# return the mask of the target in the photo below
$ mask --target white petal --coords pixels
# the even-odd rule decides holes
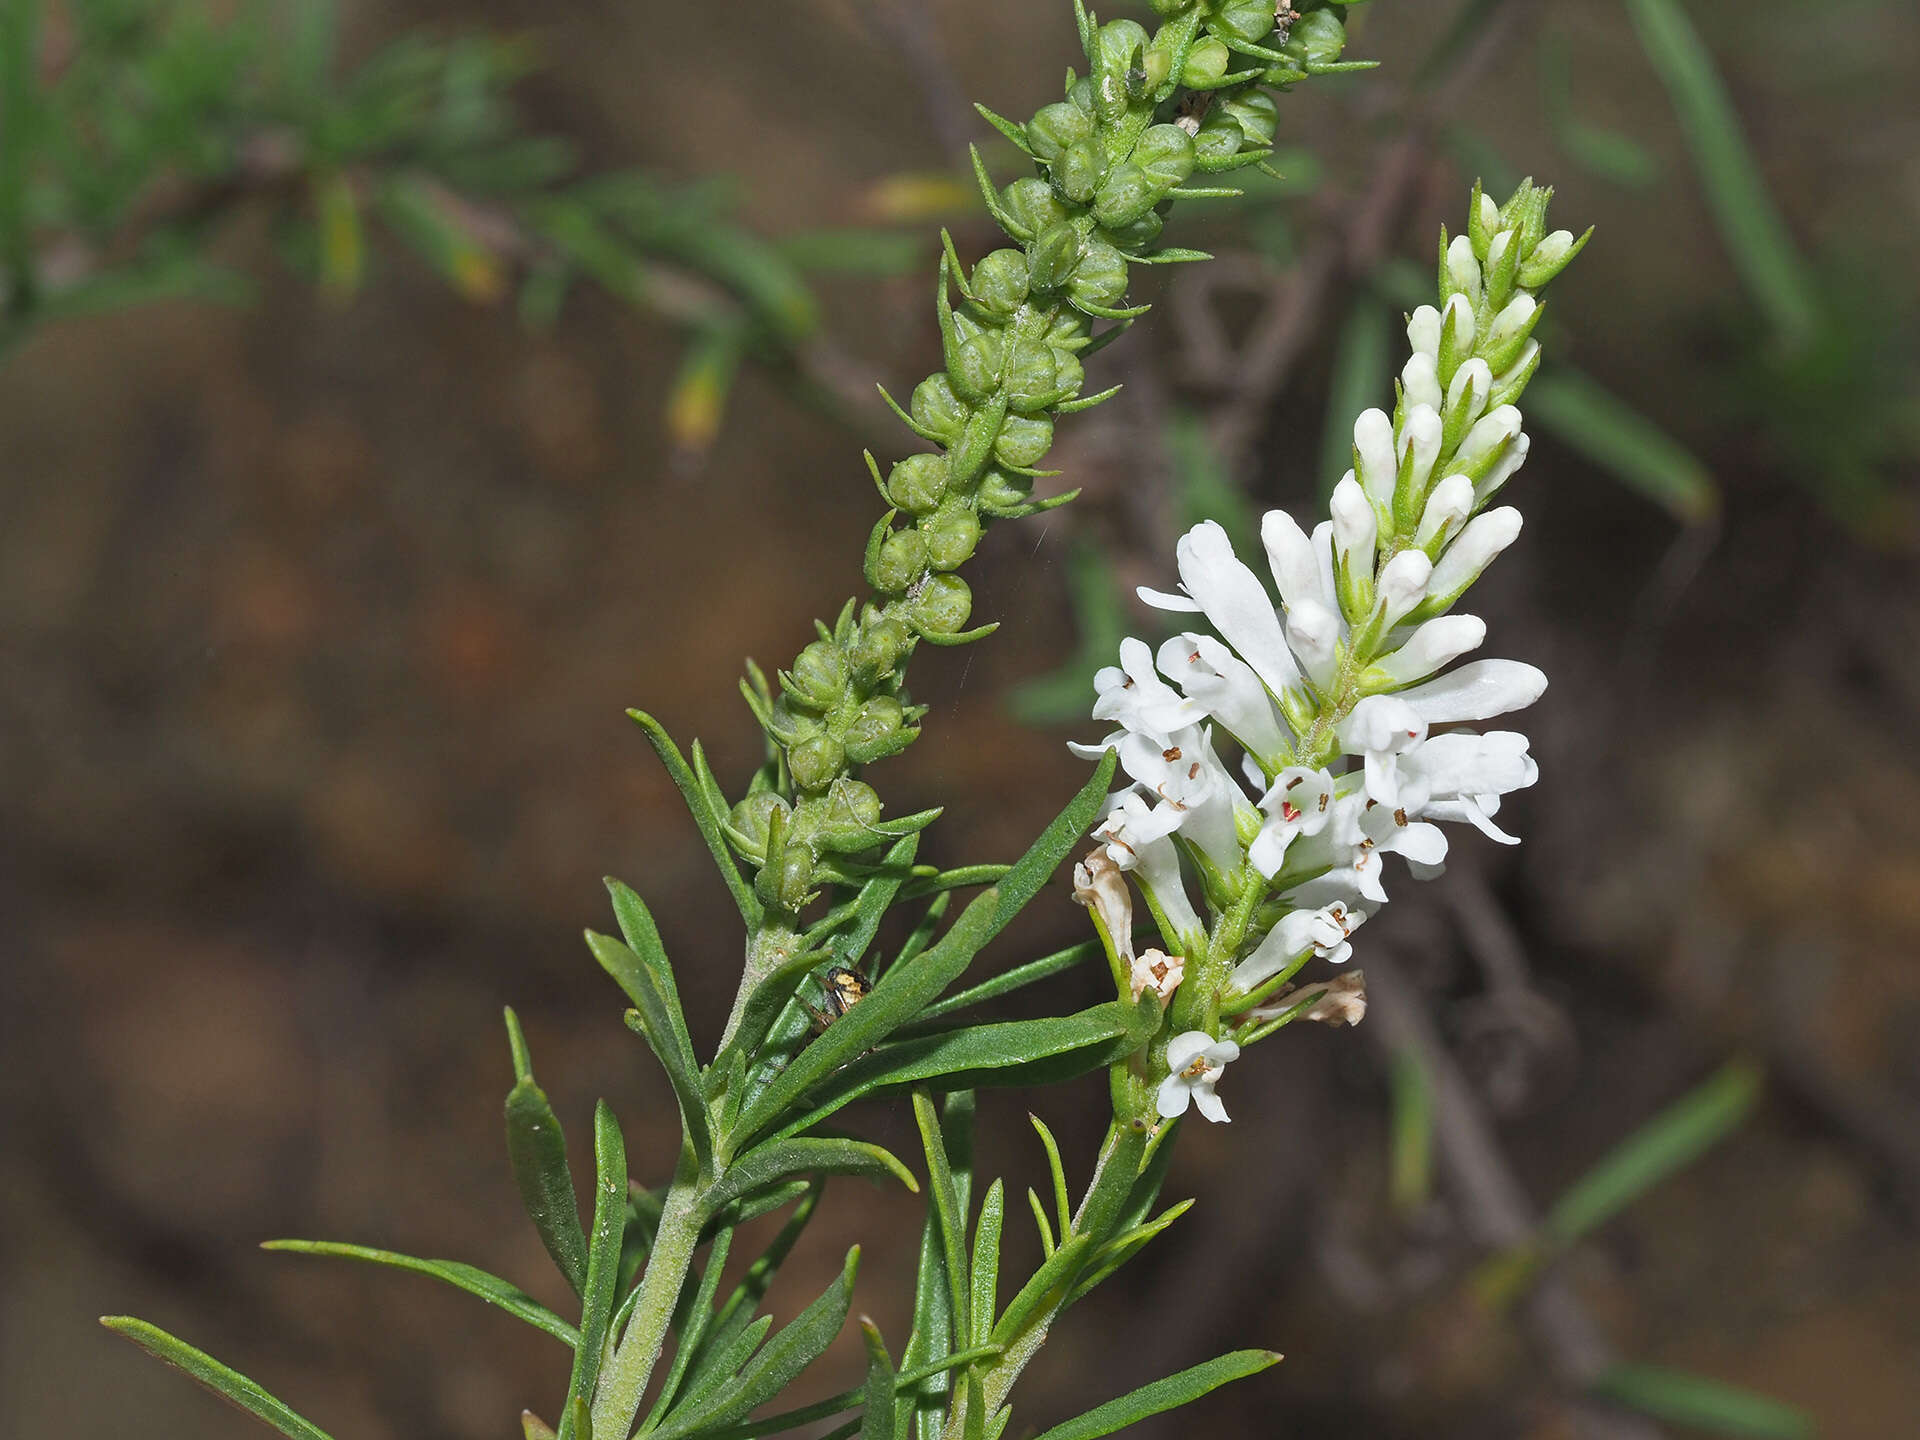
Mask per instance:
[[[1402,384],[1407,403],[1411,405],[1423,404],[1438,411],[1442,405],[1442,393],[1438,378],[1436,356],[1417,349],[1402,371]]]
[[[1481,418],[1493,388],[1493,375],[1485,359],[1473,358],[1460,366],[1448,391],[1445,408],[1448,428],[1458,435]]]
[[[1234,555],[1227,533],[1216,523],[1208,520],[1194,527],[1178,544],[1178,564],[1184,587],[1200,604],[1215,628],[1277,695],[1297,683],[1298,675],[1282,635],[1279,619],[1265,589],[1251,570]]]
[[[1071,753],[1084,760],[1098,761],[1116,744],[1122,732],[1118,732],[1106,740],[1096,744],[1087,744],[1069,741],[1067,745]]]
[[[1244,993],[1252,990],[1284,969],[1301,955],[1313,948],[1314,910],[1295,910],[1282,917],[1249,955],[1238,964],[1232,973],[1231,985]]]
[[[1372,573],[1377,529],[1377,516],[1370,501],[1352,473],[1348,473],[1333,489],[1329,505],[1333,527],[1332,537],[1336,550],[1350,569]]]
[[[1432,802],[1424,813],[1434,819],[1469,823],[1498,843],[1513,845],[1521,843],[1519,838],[1502,830],[1491,821],[1484,808],[1468,797],[1456,800]]]
[[[1511,442],[1501,457],[1476,486],[1476,504],[1483,504],[1508,482],[1524,463],[1530,450],[1530,437],[1522,432]]]
[[[1318,562],[1307,536],[1287,511],[1273,510],[1263,515],[1261,535],[1271,570],[1284,605],[1289,609],[1305,600],[1321,600]]]
[[[1241,1052],[1240,1046],[1229,1038],[1213,1042],[1203,1053],[1210,1064],[1223,1067],[1238,1060]]]
[[[1404,462],[1410,455],[1411,461],[1408,482],[1414,495],[1422,495],[1427,489],[1443,438],[1443,426],[1440,416],[1433,408],[1421,404],[1409,410],[1400,434],[1397,454]]]
[[[1231,733],[1251,755],[1276,757],[1288,744],[1267,691],[1258,676],[1225,645],[1211,636],[1189,633],[1174,637],[1162,645],[1157,659],[1162,673],[1178,683]]]
[[[1481,720],[1527,707],[1540,697],[1548,684],[1545,675],[1536,667],[1512,660],[1492,659],[1473,662],[1399,694],[1398,698],[1410,704],[1429,726],[1458,722]]]
[[[1416,536],[1416,543],[1425,549],[1438,537],[1450,536],[1464,525],[1473,508],[1475,497],[1475,486],[1465,475],[1451,474],[1437,483],[1430,492]]]
[[[1462,470],[1470,468],[1478,461],[1504,446],[1522,431],[1522,413],[1513,405],[1503,405],[1480,419],[1469,431],[1461,443],[1453,463]]]
[[[1177,613],[1199,613],[1203,607],[1189,596],[1157,590],[1143,585],[1136,587],[1136,595],[1145,603],[1154,608]]]
[[[1394,451],[1393,424],[1386,412],[1377,408],[1364,411],[1354,426],[1354,446],[1358,456],[1357,474],[1368,495],[1383,508],[1391,504],[1398,466]]]
[[[1476,330],[1475,309],[1465,295],[1456,294],[1450,297],[1441,314],[1441,326],[1442,338],[1451,333],[1454,339],[1454,353],[1464,355],[1472,351]]]
[[[1409,685],[1428,676],[1482,644],[1486,633],[1485,623],[1476,616],[1442,616],[1418,626],[1400,648],[1375,663],[1398,685]]]
[[[1398,827],[1398,835],[1392,843],[1381,847],[1402,855],[1411,862],[1427,865],[1436,865],[1445,860],[1448,844],[1445,834],[1438,826],[1422,822],[1416,822],[1403,827]]]
[[[1498,731],[1483,735],[1455,733],[1432,737],[1405,761],[1409,771],[1426,781],[1435,799],[1506,794],[1533,784],[1539,772],[1529,753],[1527,736],[1514,732]]]
[[[1206,1119],[1215,1123],[1230,1123],[1230,1118],[1222,1102],[1217,1095],[1212,1085],[1204,1083],[1195,1087],[1193,1097],[1195,1106]]]
[[[1460,234],[1452,240],[1446,253],[1446,267],[1450,281],[1456,291],[1464,292],[1471,298],[1478,300],[1481,287],[1480,267],[1468,236]]]
[[[1192,1088],[1177,1075],[1170,1075],[1160,1083],[1156,1098],[1156,1110],[1162,1119],[1174,1119],[1184,1114],[1192,1098]]]
[[[1532,316],[1537,307],[1537,302],[1531,295],[1521,294],[1509,302],[1493,319],[1489,328],[1488,350],[1496,348],[1504,341],[1511,338]]]
[[[1513,232],[1502,231],[1499,207],[1492,196],[1482,193],[1478,203],[1478,220],[1483,230],[1493,235],[1489,250],[1489,266],[1498,258],[1498,247],[1503,236],[1511,236]]]
[[[1185,1069],[1214,1043],[1214,1038],[1205,1031],[1191,1030],[1172,1037],[1168,1042],[1167,1059],[1169,1070],[1176,1074]]]
[[[1439,311],[1432,305],[1421,305],[1410,315],[1407,326],[1407,338],[1411,349],[1437,358],[1441,335],[1441,319]]]
[[[1376,602],[1384,616],[1384,624],[1389,627],[1395,624],[1423,600],[1428,592],[1433,566],[1423,551],[1417,549],[1401,550],[1382,570],[1379,577]]]
[[[1302,666],[1318,685],[1327,685],[1333,677],[1336,659],[1336,648],[1341,632],[1341,622],[1335,612],[1317,601],[1308,600],[1296,605],[1287,618],[1287,640]]]
[[[1512,507],[1502,507],[1477,516],[1469,522],[1436,563],[1429,584],[1429,594],[1444,599],[1454,597],[1477,579],[1491,561],[1517,538],[1522,528],[1522,515]]]

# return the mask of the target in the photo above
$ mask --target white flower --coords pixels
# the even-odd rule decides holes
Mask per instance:
[[[1137,1003],[1147,991],[1152,990],[1164,1008],[1184,978],[1184,956],[1170,956],[1157,949],[1149,949],[1130,962],[1130,986],[1133,1000]]]
[[[1379,695],[1362,698],[1335,731],[1344,751],[1364,756],[1366,791],[1373,799],[1392,806],[1400,805],[1400,778],[1396,757],[1425,741],[1429,724],[1414,707],[1398,696]]]
[[[1285,643],[1278,618],[1258,577],[1235,555],[1225,530],[1215,522],[1205,521],[1192,528],[1177,544],[1177,564],[1184,596],[1170,595],[1142,587],[1138,594],[1148,603],[1167,610],[1204,612],[1220,634],[1276,696],[1298,683],[1298,672]]]
[[[1191,699],[1182,697],[1155,673],[1152,654],[1146,643],[1130,636],[1120,643],[1120,667],[1105,667],[1095,677],[1097,698],[1092,711],[1093,718],[1117,721],[1128,731],[1165,735],[1205,719],[1205,707]]]
[[[1318,834],[1331,822],[1336,782],[1326,770],[1294,766],[1283,769],[1258,804],[1268,817],[1248,851],[1249,860],[1269,879],[1281,870],[1288,848],[1297,836]]]
[[[1185,690],[1190,702],[1218,720],[1249,754],[1258,757],[1274,757],[1286,749],[1290,738],[1261,679],[1222,642],[1208,635],[1184,633],[1163,643],[1157,657],[1161,672]]]
[[[1348,937],[1369,917],[1366,911],[1337,900],[1315,910],[1294,910],[1281,919],[1247,958],[1241,961],[1232,974],[1232,986],[1243,993],[1250,992],[1310,951],[1318,958],[1337,964],[1344,963],[1353,953]]]
[[[1489,817],[1498,811],[1500,796],[1533,785],[1538,777],[1537,765],[1529,754],[1527,737],[1515,732],[1491,732],[1483,736],[1462,732],[1433,737],[1400,760],[1402,774],[1428,794],[1419,811],[1423,818],[1466,821],[1500,843],[1517,844],[1519,840],[1496,827]]]
[[[1204,937],[1205,929],[1186,894],[1181,877],[1179,855],[1170,837],[1179,817],[1169,806],[1152,807],[1139,794],[1129,791],[1117,797],[1093,835],[1105,845],[1106,853],[1122,871],[1132,871],[1150,903],[1156,906],[1179,937]]]
[[[1202,1030],[1182,1032],[1168,1042],[1167,1057],[1170,1073],[1160,1084],[1157,1094],[1157,1111],[1162,1118],[1171,1119],[1183,1115],[1192,1103],[1206,1119],[1218,1123],[1227,1123],[1229,1118],[1215,1088],[1227,1065],[1239,1057],[1240,1047],[1232,1041],[1218,1041]]]
[[[1119,743],[1120,764],[1131,779],[1164,802],[1160,808],[1172,810],[1173,826],[1226,873],[1238,868],[1240,855],[1236,834],[1236,808],[1248,802],[1214,751],[1208,729],[1195,726],[1174,732],[1168,737],[1137,733],[1124,734]]]

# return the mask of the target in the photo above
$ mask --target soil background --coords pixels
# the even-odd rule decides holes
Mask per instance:
[[[264,283],[249,309],[170,305],[48,329],[0,377],[0,1432],[81,1440],[251,1436],[253,1426],[97,1329],[100,1312],[138,1312],[223,1356],[346,1440],[502,1438],[564,1391],[567,1356],[501,1315],[410,1277],[256,1252],[272,1236],[333,1237],[473,1262],[559,1301],[506,1169],[499,1108],[510,1077],[500,1007],[524,1016],[542,1081],[580,1144],[596,1096],[618,1107],[638,1176],[665,1177],[672,1143],[664,1088],[578,935],[608,922],[601,875],[633,882],[655,906],[698,1035],[718,1030],[739,957],[724,895],[625,706],[645,705],[740,787],[758,754],[735,684],[744,655],[777,664],[850,592],[875,501],[858,450],[903,451],[899,429],[837,422],[761,367],[743,372],[710,455],[676,461],[660,416],[683,346],[671,328],[583,290],[541,337],[391,255],[354,305],[318,301],[242,219],[221,243]],[[1732,1056],[1765,1068],[1767,1097],[1742,1130],[1576,1249],[1557,1281],[1617,1357],[1711,1374],[1807,1408],[1828,1440],[1920,1434],[1920,603],[1908,444],[1865,518],[1773,447],[1746,365],[1760,343],[1663,91],[1616,5],[1536,5],[1463,113],[1517,171],[1555,179],[1557,219],[1600,232],[1554,293],[1556,349],[1702,454],[1722,497],[1714,522],[1689,528],[1543,433],[1515,490],[1529,529],[1479,593],[1496,652],[1539,662],[1554,685],[1526,721],[1543,779],[1502,813],[1523,846],[1457,840],[1455,874],[1423,893],[1406,880],[1358,948],[1389,959],[1462,1074],[1511,1180],[1541,1209],[1621,1139]],[[1232,1126],[1189,1132],[1169,1190],[1197,1211],[1061,1327],[1016,1397],[1029,1430],[1233,1345],[1270,1344],[1288,1361],[1140,1434],[1463,1437],[1601,1434],[1556,1379],[1557,1344],[1535,1311],[1480,1308],[1467,1288],[1486,1228],[1454,1176],[1408,1213],[1389,1205],[1386,1041],[1365,1029],[1288,1035],[1231,1073]],[[919,75],[855,0],[766,5],[408,3],[348,5],[351,54],[419,25],[528,32],[550,62],[523,90],[531,119],[579,139],[591,164],[736,176],[747,222],[771,236],[865,218],[884,178],[946,167]],[[1169,583],[1172,534],[1128,519],[1168,478],[1128,425],[1212,395],[1151,359],[1174,341],[1164,307],[1108,356],[1131,390],[1060,453],[1083,505],[991,532],[972,577],[990,643],[917,660],[926,736],[879,781],[894,814],[945,802],[933,859],[1011,859],[1083,778],[1057,730],[1018,724],[1007,696],[1076,651],[1064,560],[1076,536],[1119,535],[1140,578]],[[1920,15],[1898,3],[1693,4],[1797,238],[1909,342],[1920,209]],[[1072,42],[1065,0],[940,0],[933,33],[958,90],[1012,114],[1050,99]],[[864,1242],[858,1307],[902,1338],[917,1212],[905,1197],[849,1183],[781,1278],[774,1309],[790,1315]],[[833,339],[902,396],[935,359],[925,255],[908,278],[819,281]],[[1282,136],[1321,155],[1323,196],[1261,212],[1307,238],[1379,156],[1375,77],[1283,98]],[[1260,419],[1246,490],[1256,506],[1312,506],[1332,320]],[[1543,27],[1569,44],[1579,111],[1646,146],[1658,175],[1630,188],[1571,164],[1545,119],[1538,44]],[[1474,174],[1442,143],[1390,246],[1423,267]],[[1019,1189],[1044,1174],[1019,1093],[983,1097],[982,1169]],[[1443,7],[1379,0],[1356,49],[1410,70],[1444,26]],[[1092,1079],[1037,1100],[1084,1171],[1104,1103]],[[1084,920],[1056,883],[998,954],[1074,938]],[[807,1383],[823,1395],[852,1382],[858,1343],[845,1342]],[[1033,1003],[1091,1004],[1098,977],[1076,975]],[[910,1144],[901,1115],[876,1108],[859,1122],[883,1142]],[[1910,344],[1878,378],[1914,400]]]

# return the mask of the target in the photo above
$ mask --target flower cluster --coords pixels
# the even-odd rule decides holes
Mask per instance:
[[[1386,902],[1385,857],[1398,853],[1417,878],[1439,873],[1450,843],[1441,823],[1465,822],[1500,843],[1518,843],[1494,822],[1504,795],[1533,784],[1538,772],[1522,733],[1468,728],[1531,705],[1547,684],[1538,668],[1508,659],[1461,660],[1483,644],[1486,624],[1453,608],[1486,567],[1521,531],[1519,511],[1489,503],[1522,465],[1529,447],[1517,402],[1540,361],[1538,292],[1586,242],[1545,226],[1550,191],[1527,183],[1502,207],[1475,188],[1467,234],[1441,241],[1439,302],[1407,317],[1411,356],[1400,375],[1395,411],[1369,410],[1354,425],[1353,466],[1331,493],[1330,516],[1308,533],[1283,510],[1266,513],[1260,535],[1279,604],[1215,522],[1197,524],[1177,545],[1179,592],[1140,591],[1150,606],[1206,623],[1159,645],[1124,640],[1119,665],[1100,672],[1093,715],[1118,727],[1084,756],[1116,748],[1128,781],[1095,832],[1107,860],[1131,873],[1172,951],[1186,958],[1185,986],[1171,1008],[1160,1114],[1183,1112],[1190,1095],[1212,1119],[1224,1118],[1211,1087],[1241,1046],[1288,1018],[1353,1015],[1351,1006],[1325,1007],[1326,989],[1297,998],[1284,987],[1309,960],[1346,961],[1354,930]]]

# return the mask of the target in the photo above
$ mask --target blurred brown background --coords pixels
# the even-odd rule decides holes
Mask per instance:
[[[606,922],[602,873],[634,882],[658,911],[698,1033],[718,1026],[737,957],[726,905],[669,787],[621,710],[643,703],[742,784],[756,744],[733,688],[742,656],[786,657],[849,591],[875,504],[858,448],[901,451],[901,432],[863,415],[850,430],[750,367],[703,462],[673,464],[660,416],[681,344],[672,331],[584,293],[542,338],[393,258],[352,306],[327,305],[279,271],[244,219],[226,233],[227,257],[269,278],[252,309],[174,305],[52,328],[7,360],[0,382],[0,1435],[243,1437],[255,1428],[96,1328],[101,1311],[137,1312],[222,1355],[346,1440],[516,1435],[521,1406],[551,1411],[567,1356],[507,1318],[421,1280],[253,1251],[273,1235],[341,1238],[479,1263],[554,1299],[500,1146],[504,1003],[525,1016],[542,1080],[579,1139],[596,1095],[618,1105],[639,1175],[667,1169],[665,1093],[577,934]],[[1015,1398],[1032,1426],[1235,1344],[1272,1344],[1288,1362],[1150,1433],[1456,1437],[1587,1434],[1556,1378],[1583,1344],[1740,1383],[1807,1408],[1830,1440],[1872,1440],[1920,1431],[1920,766],[1920,608],[1910,519],[1913,449],[1889,451],[1871,504],[1835,496],[1756,418],[1783,404],[1749,364],[1763,345],[1662,89],[1617,5],[1516,4],[1476,86],[1419,149],[1380,242],[1424,267],[1438,222],[1458,224],[1477,137],[1517,170],[1557,183],[1556,219],[1600,234],[1554,292],[1558,359],[1577,363],[1704,457],[1720,490],[1718,518],[1689,528],[1545,434],[1514,490],[1530,528],[1483,588],[1495,651],[1540,662],[1554,686],[1527,724],[1544,778],[1511,809],[1518,851],[1458,840],[1454,874],[1422,894],[1408,881],[1359,944],[1403,981],[1402,1019],[1439,1037],[1497,1160],[1405,1215],[1387,1204],[1388,1029],[1290,1035],[1232,1073],[1233,1127],[1189,1134],[1168,1194],[1199,1196],[1197,1212],[1062,1328]],[[484,25],[536,35],[551,63],[522,92],[535,119],[582,141],[592,162],[739,176],[750,222],[769,235],[867,217],[877,181],[946,167],[937,76],[1009,114],[1050,100],[1073,41],[1065,0],[933,4],[937,69],[917,68],[862,1],[548,6],[350,5],[350,53],[417,25]],[[927,737],[879,780],[894,811],[947,802],[935,858],[1009,859],[1081,780],[1062,739],[1009,718],[1009,687],[1062,666],[1076,644],[1061,562],[1073,534],[1118,543],[1126,578],[1168,579],[1174,526],[1160,422],[1174,405],[1218,415],[1222,379],[1183,370],[1168,305],[1093,368],[1133,388],[1064,435],[1060,460],[1089,497],[1069,512],[994,531],[974,572],[979,615],[1005,624],[981,649],[921,657]],[[1874,381],[1911,403],[1912,259],[1920,232],[1920,17],[1905,3],[1693,4],[1795,235],[1823,276],[1882,322]],[[1580,1247],[1556,1280],[1559,1310],[1480,1311],[1461,1287],[1500,1230],[1485,1187],[1516,1186],[1537,1211],[1643,1120],[1735,1053],[1768,1068],[1768,1099],[1741,1131]],[[1318,151],[1326,181],[1311,194],[1189,232],[1226,254],[1322,256],[1396,151],[1401,90],[1453,7],[1379,0],[1354,47],[1384,70],[1282,99],[1282,142]],[[1289,376],[1254,414],[1245,481],[1257,505],[1313,505],[1321,413],[1347,278],[1336,264]],[[782,1314],[818,1290],[852,1239],[868,1245],[858,1302],[899,1342],[916,1211],[901,1197],[848,1184],[776,1292]],[[924,265],[904,279],[820,282],[834,342],[902,396],[935,358]],[[1639,185],[1582,170],[1545,123],[1541,36],[1565,45],[1579,113],[1636,141],[1657,168]],[[983,1170],[1024,1186],[1042,1173],[1017,1094],[984,1098]],[[1092,1080],[1040,1100],[1084,1172],[1102,1103]],[[1082,922],[1061,888],[1036,903],[1023,940],[1072,936]],[[1089,1004],[1097,980],[1078,976],[1042,1003]],[[822,1394],[849,1382],[851,1350],[810,1383]],[[1231,331],[1259,296],[1215,297]],[[863,1122],[904,1143],[897,1114]]]

